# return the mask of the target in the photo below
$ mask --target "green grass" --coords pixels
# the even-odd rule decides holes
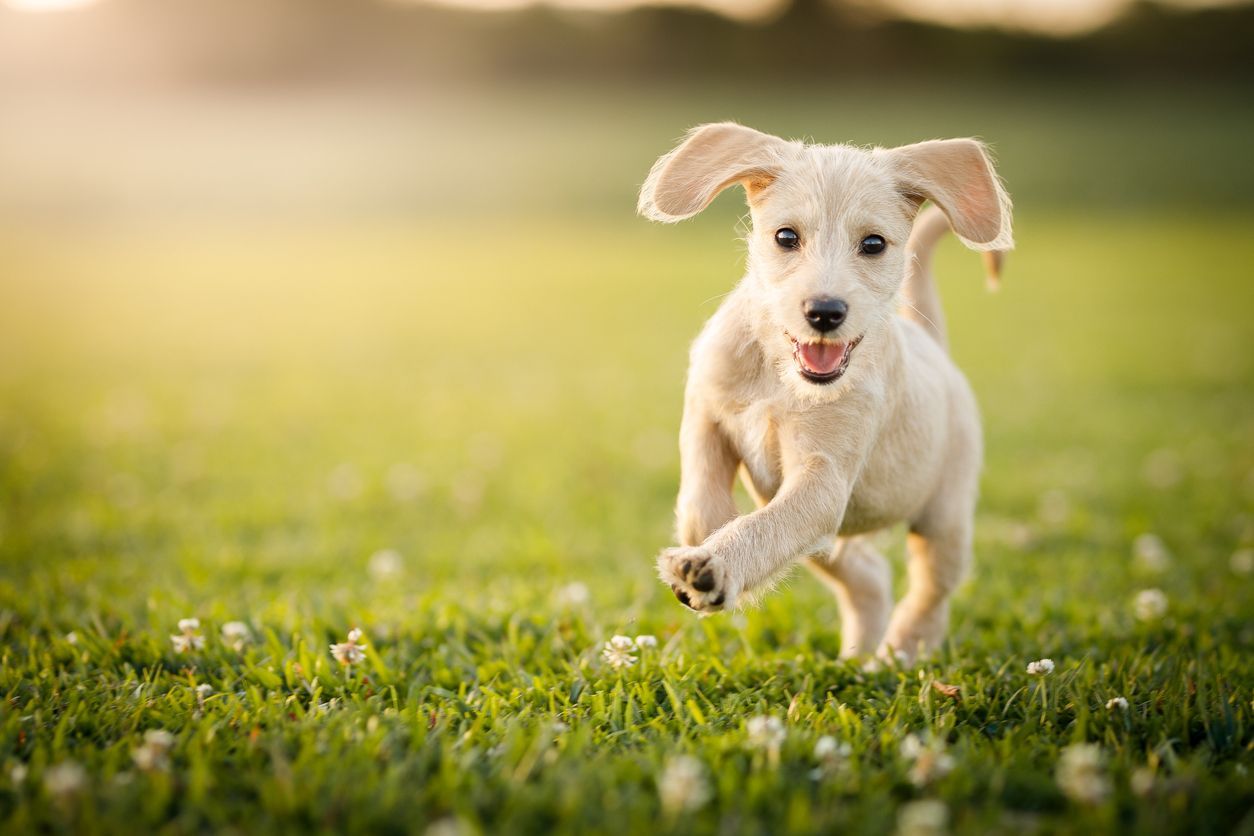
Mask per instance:
[[[471,832],[890,832],[905,801],[939,798],[959,832],[1249,833],[1254,759],[1254,592],[1228,559],[1253,539],[1251,218],[1025,214],[1002,294],[984,294],[975,257],[948,243],[939,263],[957,356],[981,396],[990,444],[973,577],[957,598],[951,641],[939,657],[914,669],[870,673],[840,661],[836,604],[805,575],[749,613],[696,620],[653,578],[652,555],[668,541],[685,345],[736,276],[739,252],[721,218],[669,230],[639,223],[556,218],[475,228],[470,246],[446,246],[465,232],[455,225],[364,223],[325,230],[165,229],[161,235],[8,236],[0,315],[0,689],[0,811],[6,831],[423,830],[430,822]],[[1101,746],[1112,794],[1096,806],[1069,801],[1053,777],[1063,747],[1083,740]],[[656,784],[669,759],[685,753],[702,762],[713,798],[694,812],[663,813]],[[945,745],[953,771],[918,786],[900,746],[911,732]],[[601,662],[599,648],[614,633],[656,633],[661,645],[622,673]],[[745,722],[756,714],[780,717],[788,729],[777,758],[749,744]],[[167,767],[143,771],[132,757],[152,728],[175,735]],[[327,652],[354,624],[366,631],[368,660],[345,670]],[[1134,537],[1157,533],[1173,554],[1160,574],[1132,560]],[[168,637],[184,616],[201,619],[205,649],[176,655]],[[1167,615],[1149,623],[1134,617],[1133,595],[1152,586],[1168,594]],[[57,797],[45,783],[51,767],[68,761],[85,770],[79,791]],[[372,576],[367,557],[387,547],[404,556],[399,576]],[[841,764],[823,766],[812,751],[823,734],[850,744]],[[227,620],[247,621],[254,640],[238,653],[218,637]],[[590,602],[561,602],[556,589],[584,582]],[[1054,658],[1053,675],[1028,677],[1027,661]],[[1148,794],[1129,787],[1138,769],[1154,776]],[[956,702],[930,687],[935,680],[961,688]],[[1105,709],[1113,696],[1127,697],[1128,711]]]

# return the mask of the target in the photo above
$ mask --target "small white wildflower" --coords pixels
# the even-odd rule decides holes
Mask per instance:
[[[1166,614],[1168,607],[1168,600],[1166,595],[1161,589],[1151,588],[1140,591],[1136,596],[1134,602],[1134,608],[1137,619],[1148,622],[1155,621],[1161,618]]]
[[[1030,675],[1039,676],[1043,676],[1051,674],[1055,669],[1055,664],[1051,658],[1044,658],[1029,663],[1026,668],[1026,672]]]
[[[834,736],[824,735],[817,740],[814,749],[814,758],[821,761],[835,761],[849,756],[852,752],[852,748],[849,743],[838,741]]]
[[[193,650],[201,650],[205,644],[205,638],[199,633],[200,623],[197,618],[185,618],[178,621],[179,634],[172,634],[170,638],[176,653],[186,653]]]
[[[949,819],[949,811],[944,802],[937,799],[921,799],[904,803],[898,810],[897,833],[901,836],[943,836],[947,831]]]
[[[368,561],[367,570],[370,576],[377,581],[382,581],[394,578],[402,573],[403,567],[403,559],[399,552],[394,549],[382,549],[371,555]]]
[[[784,741],[786,734],[786,728],[782,720],[774,716],[764,716],[760,715],[752,718],[746,724],[747,735],[749,744],[756,748],[771,750],[777,750]]]
[[[637,647],[642,649],[647,648],[656,648],[658,645],[658,640],[654,635],[646,634],[642,634],[635,637],[635,643]]]
[[[570,608],[583,606],[588,604],[591,598],[590,591],[586,584],[577,581],[565,585],[559,588],[554,595],[556,601],[559,606]]]
[[[570,730],[570,726],[562,721],[554,721],[551,726],[551,730],[554,735],[564,734]]]
[[[198,698],[202,701],[207,697],[213,694],[214,690],[213,686],[207,683],[203,683],[196,686],[195,691]]]
[[[86,782],[86,774],[83,768],[73,761],[64,761],[47,769],[44,774],[44,786],[48,793],[63,800],[76,794],[83,789]]]
[[[468,832],[463,826],[460,821],[452,817],[446,817],[437,820],[428,825],[424,832],[423,836],[464,836]]]
[[[1064,749],[1058,762],[1056,770],[1056,781],[1064,793],[1075,802],[1086,804],[1098,804],[1108,796],[1111,790],[1110,782],[1105,773],[1104,764],[1104,754],[1099,746],[1092,744],[1071,744]]]
[[[1254,573],[1254,548],[1243,548],[1234,552],[1230,559],[1230,568],[1233,573],[1240,575],[1249,575]]]
[[[901,756],[906,759],[913,760],[923,751],[924,746],[920,737],[916,734],[910,733],[905,736],[899,746],[899,751]]]
[[[620,669],[635,665],[638,659],[632,654],[636,649],[634,641],[630,637],[622,635],[615,635],[605,643],[602,653],[603,658],[612,668]]]
[[[1160,573],[1164,571],[1170,566],[1171,560],[1170,552],[1161,538],[1152,533],[1145,533],[1138,536],[1133,543],[1133,553],[1136,561],[1140,567],[1149,572]]]
[[[241,621],[230,621],[223,624],[221,628],[222,642],[239,653],[251,639],[251,631],[247,624]]]
[[[711,791],[705,768],[701,762],[693,757],[684,755],[671,758],[667,763],[658,780],[658,790],[663,809],[672,814],[699,809],[711,799]]]
[[[1116,709],[1125,711],[1130,707],[1127,699],[1121,696],[1117,696],[1107,701],[1106,706],[1107,710],[1114,710]]]
[[[1140,767],[1131,774],[1129,781],[1129,787],[1133,794],[1139,797],[1145,797],[1149,795],[1155,790],[1156,778],[1153,770],[1145,767]]]
[[[11,767],[9,774],[10,780],[14,786],[21,786],[25,781],[29,770],[25,764],[19,763]]]
[[[175,740],[174,735],[167,731],[162,729],[153,729],[145,732],[144,739],[146,745],[152,745],[167,750],[173,747]]]
[[[164,771],[169,767],[168,754],[175,742],[175,738],[168,731],[159,730],[150,730],[145,733],[143,745],[132,752],[132,758],[137,768],[143,771]]]
[[[73,645],[77,645],[79,641],[79,636],[75,631],[71,631],[65,635],[65,639],[68,644]]]
[[[346,642],[330,644],[330,651],[333,657],[342,665],[349,666],[363,662],[366,658],[362,640],[362,633],[360,629],[355,628],[349,631]]]
[[[903,740],[899,748],[902,757],[913,762],[909,775],[910,781],[921,788],[950,773],[954,766],[954,759],[947,753],[943,742],[933,739],[926,742],[917,735],[909,733]]]

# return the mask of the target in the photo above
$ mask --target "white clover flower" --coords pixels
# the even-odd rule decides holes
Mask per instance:
[[[1170,552],[1161,538],[1152,533],[1145,533],[1138,536],[1133,543],[1133,552],[1135,559],[1140,567],[1151,572],[1160,573],[1169,568],[1171,561]]]
[[[622,635],[616,635],[606,642],[602,651],[602,657],[612,668],[619,669],[633,666],[637,662],[637,658],[632,654],[636,649],[635,643],[630,637]]]
[[[1098,804],[1110,794],[1111,786],[1104,769],[1104,755],[1101,747],[1094,744],[1071,744],[1064,749],[1056,767],[1056,781],[1064,793],[1075,802],[1086,804]]]
[[[146,745],[152,745],[167,750],[171,749],[175,743],[175,739],[174,735],[167,731],[162,729],[153,729],[145,732],[144,739]]]
[[[247,624],[241,621],[230,621],[223,624],[221,628],[222,642],[237,652],[241,651],[246,644],[251,641],[251,631]]]
[[[205,698],[211,695],[214,691],[213,686],[207,683],[203,683],[196,686],[195,691],[199,699],[203,700]]]
[[[1113,710],[1117,709],[1126,711],[1129,707],[1129,704],[1127,699],[1121,696],[1117,696],[1107,701],[1106,706],[1107,710]]]
[[[79,635],[74,631],[70,631],[65,635],[65,639],[68,644],[73,645],[77,645],[79,641]]]
[[[1156,778],[1153,770],[1145,767],[1140,767],[1131,774],[1129,781],[1129,787],[1133,794],[1139,797],[1145,797],[1149,795],[1154,791],[1156,783]]]
[[[1161,589],[1151,588],[1140,591],[1136,596],[1134,602],[1134,609],[1137,618],[1143,621],[1150,622],[1158,620],[1166,614],[1168,607],[1168,598]]]
[[[389,580],[401,574],[403,570],[403,559],[400,553],[394,549],[389,548],[377,551],[371,555],[368,561],[367,570],[370,576],[377,581]]]
[[[705,768],[699,760],[691,756],[681,755],[670,759],[665,766],[658,780],[658,792],[664,811],[671,814],[698,809],[708,802],[712,795]]]
[[[349,631],[346,642],[330,644],[330,651],[333,657],[342,665],[349,666],[363,662],[366,658],[362,640],[362,633],[360,629],[354,628]]]
[[[899,751],[901,756],[906,759],[913,760],[922,752],[924,747],[921,739],[917,734],[910,733],[905,736],[899,746]]]
[[[1060,787],[1067,796],[1078,802],[1094,804],[1104,799],[1110,793],[1110,784],[1104,772],[1105,756],[1100,746],[1093,744],[1071,744],[1064,749],[1057,765],[1056,778]]]
[[[749,744],[754,747],[774,751],[778,750],[786,737],[786,728],[783,722],[777,717],[760,715],[751,718],[746,725],[747,736]]]
[[[175,741],[174,736],[165,730],[156,729],[145,732],[143,745],[132,752],[132,758],[137,768],[143,771],[164,771],[169,767],[168,753],[173,748]]]
[[[897,836],[942,836],[948,831],[949,811],[944,802],[937,799],[921,799],[905,803],[898,809]]]
[[[647,648],[655,648],[659,645],[656,636],[648,634],[642,634],[636,636],[634,641],[638,648],[642,649]]]
[[[588,604],[591,597],[589,589],[586,584],[576,581],[561,587],[554,594],[555,601],[560,606],[569,608],[574,607],[580,607]]]
[[[172,634],[170,638],[176,653],[186,653],[193,650],[201,650],[205,644],[205,638],[199,633],[200,623],[197,618],[185,618],[178,621],[179,634]]]
[[[86,782],[86,774],[82,767],[72,761],[64,761],[47,769],[44,774],[44,786],[48,793],[63,800],[76,794],[83,789]]]
[[[437,820],[429,824],[423,832],[423,836],[465,836],[474,831],[468,831],[456,818],[450,817],[446,817]]]
[[[10,780],[14,786],[19,786],[24,783],[28,774],[28,769],[25,764],[19,763],[10,768],[9,775]]]
[[[821,761],[835,761],[849,756],[852,752],[852,748],[849,743],[838,741],[834,736],[824,735],[817,740],[814,749],[814,758]]]
[[[899,749],[902,757],[913,762],[909,775],[910,781],[921,788],[950,773],[955,765],[954,759],[946,751],[943,741],[932,739],[925,741],[915,734],[908,734],[903,740]]]
[[[1039,660],[1031,662],[1026,666],[1026,671],[1029,675],[1040,676],[1045,676],[1051,674],[1055,669],[1055,664],[1051,658],[1044,658]]]
[[[1238,550],[1231,556],[1229,564],[1232,572],[1239,575],[1249,575],[1254,573],[1254,548],[1244,548]]]

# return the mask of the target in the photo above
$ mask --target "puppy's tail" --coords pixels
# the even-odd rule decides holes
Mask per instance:
[[[904,317],[917,323],[936,339],[941,346],[948,350],[947,333],[944,315],[931,266],[933,252],[937,243],[950,228],[949,221],[939,208],[933,205],[923,210],[917,217],[907,245],[907,266],[905,283],[903,287],[904,303],[900,313]],[[998,289],[1005,254],[1001,251],[982,252],[989,290]]]

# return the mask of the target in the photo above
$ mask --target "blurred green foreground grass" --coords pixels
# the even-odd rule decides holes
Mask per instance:
[[[379,220],[293,227],[181,226],[102,232],[14,228],[0,234],[0,685],[0,812],[5,830],[572,832],[888,832],[937,812],[908,802],[939,798],[955,831],[1251,833],[1254,726],[1254,452],[1254,243],[1250,213],[1023,209],[1003,293],[984,293],[976,257],[949,241],[938,263],[956,356],[980,395],[989,441],[974,574],[956,601],[951,643],[940,657],[913,670],[870,672],[839,662],[836,604],[804,574],[752,612],[702,620],[687,615],[653,576],[652,557],[669,539],[685,346],[740,273],[740,248],[723,216],[665,229],[622,217],[554,215],[413,223]],[[633,667],[615,671],[599,654],[612,634],[658,636]],[[366,661],[346,670],[327,651],[355,625],[365,631]],[[169,636],[196,616],[205,647],[177,654]],[[747,726],[759,714],[784,721],[782,740]],[[1099,766],[1074,766],[1080,741],[1100,746]],[[1046,656],[1057,664],[1047,677],[1028,676],[1025,664]],[[238,650],[220,631],[233,620],[249,627]],[[820,736],[836,738],[835,754],[815,755]]]

